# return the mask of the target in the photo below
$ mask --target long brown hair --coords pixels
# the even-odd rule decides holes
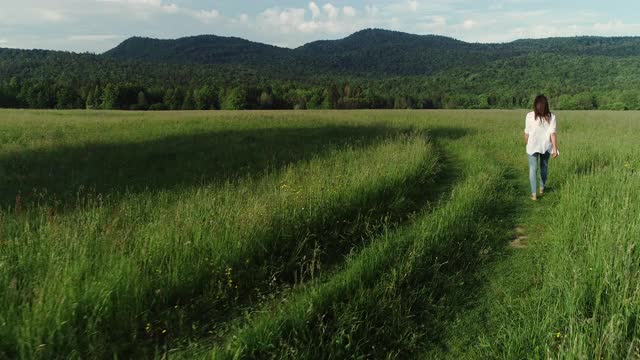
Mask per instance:
[[[534,105],[535,119],[544,119],[549,124],[551,120],[551,114],[548,100],[545,95],[539,95],[535,98]]]

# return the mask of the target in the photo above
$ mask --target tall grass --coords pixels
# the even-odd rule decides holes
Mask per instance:
[[[152,113],[3,111],[0,123],[0,358],[151,358],[155,357],[366,358],[599,358],[640,358],[638,327],[640,258],[637,249],[640,218],[638,168],[638,113],[559,112],[562,157],[552,161],[548,192],[537,204],[528,200],[527,164],[522,141],[523,111],[184,112]],[[507,240],[524,231],[526,248],[510,249]]]
[[[436,156],[420,134],[388,140],[369,149],[345,148],[258,179],[181,191],[127,194],[127,200],[114,202],[99,195],[85,200],[72,213],[52,214],[49,205],[3,213],[2,235],[5,240],[1,262],[4,268],[0,283],[10,290],[2,294],[3,348],[4,353],[28,357],[67,354],[98,356],[130,349],[132,342],[164,343],[171,337],[201,325],[197,320],[206,320],[207,330],[212,330],[240,305],[259,301],[263,293],[271,293],[279,287],[315,277],[338,256],[349,253],[386,221],[397,221],[411,211],[416,189],[428,182],[435,170]]]
[[[468,178],[454,188],[452,193],[432,208],[428,207],[409,224],[394,231],[388,231],[360,253],[349,259],[341,270],[327,279],[316,281],[257,312],[253,318],[230,333],[226,344],[215,349],[208,355],[196,346],[186,352],[180,353],[178,357],[247,358],[347,358],[362,356],[378,358],[414,355],[422,349],[432,336],[437,320],[434,311],[445,302],[450,287],[458,287],[460,278],[457,273],[482,260],[477,254],[482,248],[494,244],[487,235],[496,222],[488,220],[484,214],[496,204],[496,190],[501,182],[499,169],[489,161],[482,166],[469,160],[477,156],[473,149],[466,148],[459,160],[465,161]]]
[[[640,254],[637,249],[640,235],[640,177],[630,163],[616,163],[601,168],[597,164],[594,168],[571,178],[563,187],[558,206],[554,209],[548,225],[550,230],[542,237],[545,241],[537,251],[544,264],[537,289],[518,307],[497,312],[506,321],[488,355],[510,358],[536,358],[549,357],[587,359],[606,359],[637,358],[640,354],[638,314],[640,314]]]

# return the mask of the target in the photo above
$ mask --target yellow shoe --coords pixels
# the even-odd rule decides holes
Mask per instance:
[[[536,201],[538,200],[537,194],[532,194],[531,196],[531,200]]]

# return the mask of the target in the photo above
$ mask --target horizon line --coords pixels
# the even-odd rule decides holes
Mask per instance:
[[[555,36],[527,38],[518,38],[510,41],[496,42],[481,42],[477,41],[473,42],[463,40],[452,36],[432,33],[424,34],[412,33],[404,31],[394,30],[382,28],[364,28],[339,38],[331,39],[320,39],[307,42],[295,47],[288,47],[249,39],[234,35],[198,34],[191,35],[172,38],[164,38],[147,36],[133,35],[119,37],[124,39],[112,48],[101,53],[89,51],[58,50],[41,48],[0,47],[0,49],[7,50],[39,51],[60,52],[78,54],[82,54],[103,55],[109,51],[116,48],[128,40],[136,38],[163,41],[174,41],[191,38],[210,36],[222,38],[245,40],[252,43],[270,46],[282,49],[294,50],[316,42],[333,41],[338,41],[346,39],[358,33],[366,31],[383,31],[415,36],[426,37],[430,36],[446,38],[461,42],[468,44],[489,45],[496,45],[509,44],[520,41],[560,39],[589,38],[615,39],[628,38],[640,38],[640,35],[614,35],[610,36],[594,35]]]

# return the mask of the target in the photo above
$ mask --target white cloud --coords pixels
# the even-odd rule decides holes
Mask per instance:
[[[164,12],[169,13],[176,13],[179,11],[179,7],[175,4],[168,4],[166,5],[162,5],[161,8]]]
[[[625,23],[620,20],[616,20],[603,23],[597,23],[593,25],[593,29],[597,32],[604,34],[611,35],[619,35],[636,34],[640,33],[640,24],[633,24]]]
[[[298,31],[305,31],[306,24],[308,24],[305,20],[305,14],[306,10],[301,8],[290,8],[282,10],[273,8],[265,10],[258,18],[258,21],[262,23],[273,27],[276,29],[286,33],[297,30]]]
[[[71,35],[66,38],[69,41],[78,42],[78,41],[82,42],[89,41],[106,41],[118,39],[123,37],[117,35]]]
[[[4,39],[0,39],[0,44],[7,44],[8,42],[8,40]]]
[[[418,10],[418,1],[416,0],[409,0],[408,2],[408,6],[410,11],[415,12]]]
[[[437,34],[442,34],[446,31],[448,24],[447,18],[443,16],[438,15],[436,16],[428,16],[424,18],[422,23],[417,24],[415,30],[420,33]]]
[[[354,8],[350,6],[345,6],[344,8],[343,6],[343,11],[344,15],[349,16],[347,17],[352,17],[356,16],[356,12],[355,8]]]
[[[365,11],[368,17],[374,17],[378,15],[379,13],[379,9],[377,6],[373,5],[366,5],[365,7]]]
[[[312,18],[314,18],[314,19],[320,16],[321,12],[320,8],[318,6],[315,2],[310,2],[309,4],[309,8],[312,14]]]
[[[111,7],[115,6],[119,7],[118,10],[129,12],[134,12],[136,16],[147,18],[154,12],[169,14],[176,14],[184,10],[174,3],[169,3],[162,0],[94,0],[97,2],[106,4],[110,4]]]
[[[339,11],[335,6],[330,3],[328,3],[323,6],[324,13],[325,12],[329,18],[334,19],[338,17]]]
[[[36,13],[38,14],[39,18],[45,21],[55,23],[65,21],[66,19],[65,15],[61,12],[56,10],[48,9],[36,9]]]
[[[261,29],[263,33],[274,34],[280,33],[287,34],[288,40],[293,40],[290,35],[295,33],[312,34],[318,34],[327,33],[331,34],[346,33],[359,30],[358,25],[362,25],[366,20],[366,16],[356,21],[355,18],[357,11],[354,7],[346,6],[339,8],[330,3],[323,4],[321,8],[314,2],[310,2],[308,8],[287,8],[283,9],[277,8],[270,8],[265,10],[257,17],[255,25]]]
[[[466,30],[470,30],[477,26],[478,24],[477,22],[471,19],[467,19],[462,23],[462,27]]]
[[[202,10],[198,11],[194,11],[190,12],[191,15],[199,20],[204,23],[209,23],[220,18],[220,12],[216,10]]]
[[[294,47],[314,40],[339,38],[364,28],[376,27],[421,34],[442,34],[467,41],[502,42],[524,37],[533,38],[553,36],[592,35],[616,36],[640,34],[640,22],[627,15],[640,8],[635,3],[617,16],[593,9],[586,3],[581,6],[582,10],[562,11],[568,6],[561,2],[540,8],[533,5],[532,0],[491,0],[484,3],[470,0],[364,0],[319,0],[289,1],[290,7],[261,7],[262,1],[239,0],[229,1],[193,0],[0,0],[0,37],[11,40],[11,46],[103,51],[121,40],[113,35],[115,28],[122,38],[137,35],[161,38],[172,38],[206,33],[243,37],[251,40]]]

